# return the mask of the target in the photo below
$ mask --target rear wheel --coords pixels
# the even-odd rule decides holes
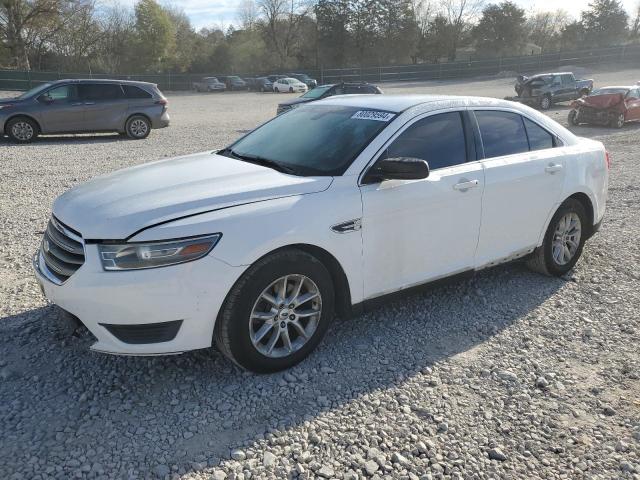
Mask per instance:
[[[264,258],[251,267],[231,290],[217,319],[214,334],[215,343],[226,356],[242,368],[261,373],[273,372],[289,368],[303,360],[319,343],[325,334],[334,313],[334,290],[330,274],[321,262],[306,252],[292,249],[275,253]]]
[[[141,115],[134,115],[128,119],[125,127],[126,133],[129,138],[136,139],[142,139],[147,138],[150,133],[151,129],[151,124],[148,118]]]
[[[16,143],[29,143],[35,140],[39,133],[39,128],[35,121],[27,117],[18,117],[12,119],[7,123],[6,132],[11,140]]]
[[[543,244],[535,250],[527,264],[532,270],[551,276],[560,276],[565,274],[574,267],[582,252],[588,229],[587,217],[583,204],[576,200],[571,198],[565,201],[558,209],[552,219],[545,234]]]
[[[290,87],[289,89],[289,93],[294,93],[294,91],[293,87]]]

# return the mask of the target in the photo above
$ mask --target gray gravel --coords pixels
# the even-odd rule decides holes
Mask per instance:
[[[214,350],[160,358],[111,357],[88,352],[88,335],[70,336],[58,328],[52,308],[45,303],[31,274],[30,260],[48,218],[52,200],[66,189],[100,173],[164,157],[220,147],[273,114],[277,101],[286,95],[232,93],[219,95],[170,95],[173,125],[142,142],[125,141],[111,135],[46,138],[26,147],[0,142],[0,479],[107,478],[119,479],[378,478],[437,479],[541,478],[640,479],[640,355],[638,350],[640,294],[640,164],[637,153],[640,125],[630,125],[619,131],[582,127],[578,134],[603,140],[613,155],[609,208],[603,230],[590,241],[575,271],[563,279],[544,278],[515,263],[485,271],[471,279],[436,288],[351,320],[334,322],[322,346],[306,361],[286,373],[261,376],[240,372]],[[499,96],[511,94],[512,79],[460,83],[451,82],[384,87],[387,92],[452,92]],[[593,74],[599,83],[621,83],[640,80],[640,70],[626,72]],[[548,114],[564,121],[567,108],[559,107]]]

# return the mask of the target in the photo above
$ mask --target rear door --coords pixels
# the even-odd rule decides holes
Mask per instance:
[[[75,84],[70,84],[53,87],[38,97],[38,101],[40,105],[39,114],[39,119],[43,133],[70,133],[82,130],[84,123],[84,105],[78,98],[77,88]]]
[[[477,256],[479,267],[520,254],[535,247],[551,213],[555,210],[559,202],[564,179],[564,158],[556,147],[558,140],[544,128],[515,112],[496,110],[476,110],[475,114],[480,132],[484,154],[485,184],[482,220]]]
[[[120,85],[113,83],[84,83],[78,85],[80,97],[85,106],[85,131],[116,131],[124,129],[125,116],[128,108],[128,102]]]

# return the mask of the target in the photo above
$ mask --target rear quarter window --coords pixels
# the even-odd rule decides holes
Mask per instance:
[[[130,85],[123,85],[122,87],[124,91],[125,97],[131,99],[143,99],[148,98],[146,99],[152,98],[152,94],[138,87]],[[211,82],[215,82],[215,79],[208,79]],[[207,79],[203,79],[206,81]]]
[[[480,131],[485,154],[485,158],[491,158],[520,153],[529,151],[529,145],[522,117],[518,114],[510,112],[496,111],[476,111],[475,113]]]
[[[528,119],[523,117],[523,119],[531,151],[552,148],[554,147],[554,138],[552,134],[534,122]]]

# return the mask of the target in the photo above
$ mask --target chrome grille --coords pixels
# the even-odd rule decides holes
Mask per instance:
[[[61,283],[65,281],[82,266],[85,260],[83,241],[81,235],[77,232],[58,221],[56,218],[52,217],[49,222],[42,241],[41,250],[42,258],[50,273]]]

